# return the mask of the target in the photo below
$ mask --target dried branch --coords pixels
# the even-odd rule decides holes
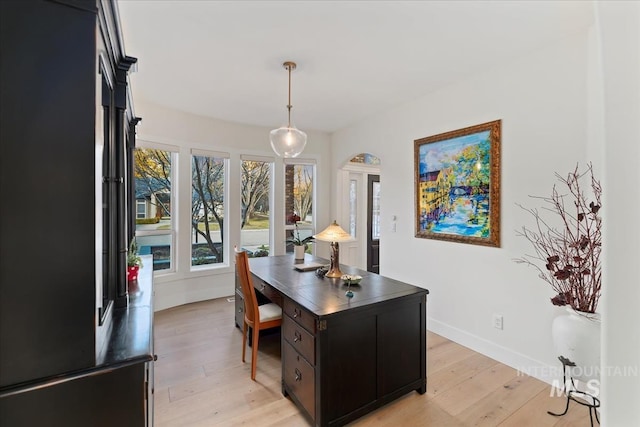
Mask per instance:
[[[562,194],[555,184],[550,197],[531,196],[544,202],[543,210],[556,214],[560,227],[555,227],[536,209],[519,206],[534,218],[535,226],[531,228],[524,226],[516,234],[525,238],[532,244],[535,254],[527,254],[513,260],[532,267],[538,271],[539,277],[548,283],[557,294],[551,301],[555,305],[568,305],[577,311],[595,314],[601,293],[601,271],[602,221],[599,215],[602,191],[600,183],[593,175],[592,165],[588,164],[586,172],[580,173],[578,166],[564,178],[556,173],[557,178],[568,193]],[[588,199],[581,182],[588,176],[591,200]]]

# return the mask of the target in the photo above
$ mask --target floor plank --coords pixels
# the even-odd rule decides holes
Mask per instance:
[[[258,426],[297,427],[310,425],[292,402],[281,394],[280,334],[261,336],[256,381],[250,380],[250,348],[246,349],[248,363],[241,363],[242,334],[234,325],[234,303],[221,298],[168,309],[155,313],[155,351],[158,357],[155,367],[155,427],[179,427]],[[463,427],[470,426],[533,427],[590,426],[588,409],[575,404],[571,405],[568,414],[562,417],[549,416],[546,410],[564,411],[565,399],[551,394],[551,386],[534,378],[519,374],[516,370],[429,331],[427,338],[427,392],[423,395],[413,392],[349,424],[358,427],[387,426],[408,426]]]

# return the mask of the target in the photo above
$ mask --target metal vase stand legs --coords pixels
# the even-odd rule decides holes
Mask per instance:
[[[547,410],[548,414],[555,416],[563,416],[568,412],[570,401],[573,401],[583,406],[587,406],[589,410],[590,419],[592,427],[594,426],[594,413],[598,426],[600,423],[597,410],[600,406],[600,401],[597,397],[585,392],[577,390],[572,376],[568,374],[569,368],[576,366],[572,361],[560,355],[559,359],[563,367],[563,391],[567,398],[565,408],[562,413],[555,413]],[[570,382],[567,382],[567,377],[569,378]],[[570,389],[568,386],[570,383]]]

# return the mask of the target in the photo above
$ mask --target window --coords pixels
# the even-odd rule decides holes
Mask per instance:
[[[192,203],[191,207],[192,243],[191,265],[200,269],[206,265],[223,263],[226,249],[224,243],[226,233],[224,220],[227,215],[226,192],[227,185],[226,181],[229,155],[225,153],[208,152],[200,150],[192,150]]]
[[[247,251],[249,255],[255,257],[266,256],[270,255],[270,240],[271,218],[270,201],[272,189],[273,159],[242,155],[241,160],[241,247]]]
[[[135,159],[135,171],[136,225],[136,238],[140,255],[153,254],[153,270],[175,270],[174,255],[175,229],[172,216],[174,196],[174,186],[172,165],[176,163],[177,153],[177,148],[160,149],[156,148],[137,148],[134,153]],[[144,218],[139,216],[144,211]]]
[[[300,239],[313,235],[315,231],[315,222],[313,213],[314,199],[315,164],[300,161],[295,163],[287,161],[285,165],[285,218],[286,222],[285,229],[285,240],[291,238],[295,232],[295,228],[296,221]],[[293,252],[293,245],[287,243],[286,252]],[[310,247],[306,250],[310,252]]]
[[[358,180],[352,178],[349,182],[349,234],[355,238],[357,237],[357,219],[358,211],[357,213],[358,203],[357,197],[358,187]]]
[[[377,156],[367,153],[361,153],[353,157],[350,161],[350,163],[370,165],[374,165],[376,166],[380,165],[380,160]]]
[[[147,213],[146,206],[146,201],[144,200],[136,200],[136,218],[138,219],[142,219],[146,218],[146,211]]]
[[[371,213],[370,211],[371,219],[371,239],[376,240],[380,238],[380,181],[373,181],[371,189]]]

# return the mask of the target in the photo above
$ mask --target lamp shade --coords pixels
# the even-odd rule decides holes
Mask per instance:
[[[315,235],[314,238],[321,241],[334,242],[344,242],[353,241],[354,239],[351,235],[340,227],[334,219],[334,222],[321,232]]]
[[[299,155],[305,148],[307,141],[307,135],[305,132],[298,130],[295,126],[289,125],[275,129],[270,132],[270,141],[272,149],[278,156],[286,158],[293,158]]]

